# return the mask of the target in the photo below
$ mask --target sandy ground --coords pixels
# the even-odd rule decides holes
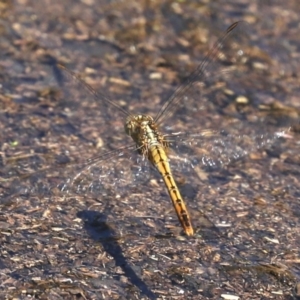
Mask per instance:
[[[0,100],[1,183],[0,214],[0,289],[1,299],[295,299],[300,296],[299,239],[299,119],[299,23],[300,7],[297,1],[174,1],[101,1],[93,0],[71,1],[20,1],[1,1],[0,45],[1,49],[0,64],[1,87]],[[198,72],[193,88],[180,90],[170,110],[164,114],[159,125],[162,132],[190,133],[177,138],[170,153],[172,169],[191,216],[196,235],[188,237],[183,233],[161,178],[131,147],[133,142],[124,133],[125,114],[105,101],[108,97],[128,112],[156,115],[178,85],[182,84],[229,25],[238,20],[243,20],[215,54],[221,59],[209,60],[202,78]],[[69,77],[56,67],[57,63],[65,65],[102,94],[94,99],[79,82]],[[99,164],[84,170],[89,158],[95,158]],[[278,133],[283,131],[285,135],[278,139]]]

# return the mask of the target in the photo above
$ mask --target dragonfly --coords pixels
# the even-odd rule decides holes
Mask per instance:
[[[162,106],[154,118],[148,114],[135,114],[128,111],[104,94],[97,91],[72,71],[60,64],[57,65],[58,74],[63,86],[64,80],[78,87],[77,90],[84,91],[91,96],[104,112],[103,118],[111,118],[110,111],[116,112],[124,117],[124,131],[134,142],[123,146],[88,159],[74,169],[75,174],[71,176],[59,186],[60,190],[67,192],[71,191],[84,193],[90,191],[97,193],[103,192],[104,187],[109,185],[114,189],[128,185],[128,181],[138,184],[143,181],[150,174],[149,169],[154,168],[160,175],[170,197],[180,224],[188,237],[194,235],[194,229],[191,216],[173,175],[173,170],[180,171],[192,171],[199,166],[217,168],[223,166],[271,143],[283,136],[284,132],[265,131],[259,126],[259,132],[240,134],[236,132],[232,134],[223,129],[201,129],[185,132],[181,130],[174,131],[173,124],[167,125],[165,133],[162,129],[167,120],[171,118],[178,110],[184,114],[184,109],[189,108],[192,113],[194,103],[198,103],[201,119],[201,95],[202,83],[215,77],[228,73],[230,68],[225,66],[222,73],[218,67],[228,58],[235,62],[246,54],[242,48],[243,42],[234,44],[240,38],[244,39],[245,22],[241,21],[232,24],[214,44],[202,61],[184,82],[175,91]],[[185,120],[176,115],[177,121],[182,124]],[[69,174],[69,166],[66,170],[60,171]],[[231,51],[226,55],[227,48]],[[190,92],[195,90],[201,93]],[[67,91],[70,87],[64,87]],[[74,168],[70,164],[70,169]]]

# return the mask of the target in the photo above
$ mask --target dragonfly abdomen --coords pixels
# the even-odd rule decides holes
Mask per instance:
[[[170,166],[168,160],[168,158],[162,145],[154,145],[150,147],[149,151],[151,154],[151,161],[155,166],[162,176],[163,179],[166,186],[174,207],[179,220],[184,230],[187,235],[193,235],[194,233],[189,214],[181,195],[173,176],[171,172]]]

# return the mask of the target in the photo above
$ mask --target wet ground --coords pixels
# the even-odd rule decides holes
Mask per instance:
[[[0,1],[1,54],[0,59],[1,93],[0,110],[1,166],[0,235],[1,239],[0,276],[2,299],[295,299],[300,296],[299,217],[299,95],[299,22],[300,8],[297,1],[206,1],[32,1]],[[188,94],[192,102],[186,101],[166,123],[175,130],[199,132],[204,128],[225,129],[230,135],[221,137],[224,142],[221,158],[234,160],[211,170],[195,161],[196,169],[189,169],[174,160],[175,174],[190,212],[196,233],[191,238],[184,235],[162,182],[157,175],[148,170],[143,178],[130,177],[126,165],[118,155],[101,161],[101,167],[108,175],[108,181],[86,192],[67,181],[75,176],[85,160],[126,145],[131,140],[123,134],[124,115],[91,98],[71,80],[71,86],[59,86],[62,73],[55,67],[58,62],[76,72],[87,82],[128,111],[156,114],[170,94],[200,62],[214,40],[231,24],[238,20],[248,21],[244,31],[227,39],[223,49],[232,48],[222,62],[217,62],[208,70],[213,73],[201,89],[201,102],[197,94]],[[215,75],[220,68],[239,64],[233,55],[236,38],[241,39],[244,58],[233,72]],[[190,155],[195,158],[215,153],[204,153],[199,144]],[[283,138],[277,138],[276,133],[290,129]],[[64,193],[55,187],[65,186]],[[242,157],[234,161],[235,152]]]

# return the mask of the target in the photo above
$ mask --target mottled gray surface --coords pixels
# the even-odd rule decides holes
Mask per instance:
[[[299,59],[300,7],[297,1],[99,1],[93,0],[71,1],[32,1],[20,0],[0,2],[0,74],[1,78],[0,121],[1,164],[0,233],[0,294],[3,299],[237,299],[291,299],[299,297],[299,162]],[[171,93],[199,63],[215,39],[236,20],[248,21],[248,25],[225,43],[224,52],[229,47],[225,61],[214,63],[210,69],[213,76],[205,81],[205,86],[188,95],[190,99],[161,127],[172,130],[199,133],[203,129],[226,130],[218,138],[201,141],[189,140],[196,147],[189,152],[188,144],[179,143],[175,151],[191,156],[197,168],[187,168],[183,160],[173,160],[172,165],[182,193],[191,213],[196,233],[192,238],[184,236],[166,191],[159,178],[148,165],[142,164],[145,177],[131,176],[127,166],[118,155],[101,161],[101,167],[120,179],[114,186],[114,177],[86,193],[68,182],[86,160],[129,144],[131,139],[123,134],[124,115],[116,110],[88,97],[73,83],[61,92],[58,83],[61,75],[54,66],[56,62],[66,65],[95,88],[129,111],[156,114]],[[222,151],[220,157],[235,161],[235,153],[244,157],[223,167],[221,162],[216,169],[199,164],[199,158],[211,155],[216,158],[217,151]],[[238,36],[246,59],[239,63],[235,61],[233,43]],[[281,139],[274,138],[276,133],[293,125],[293,131]],[[218,73],[219,68],[237,65],[231,74]],[[66,191],[62,193],[55,186],[64,187]]]

